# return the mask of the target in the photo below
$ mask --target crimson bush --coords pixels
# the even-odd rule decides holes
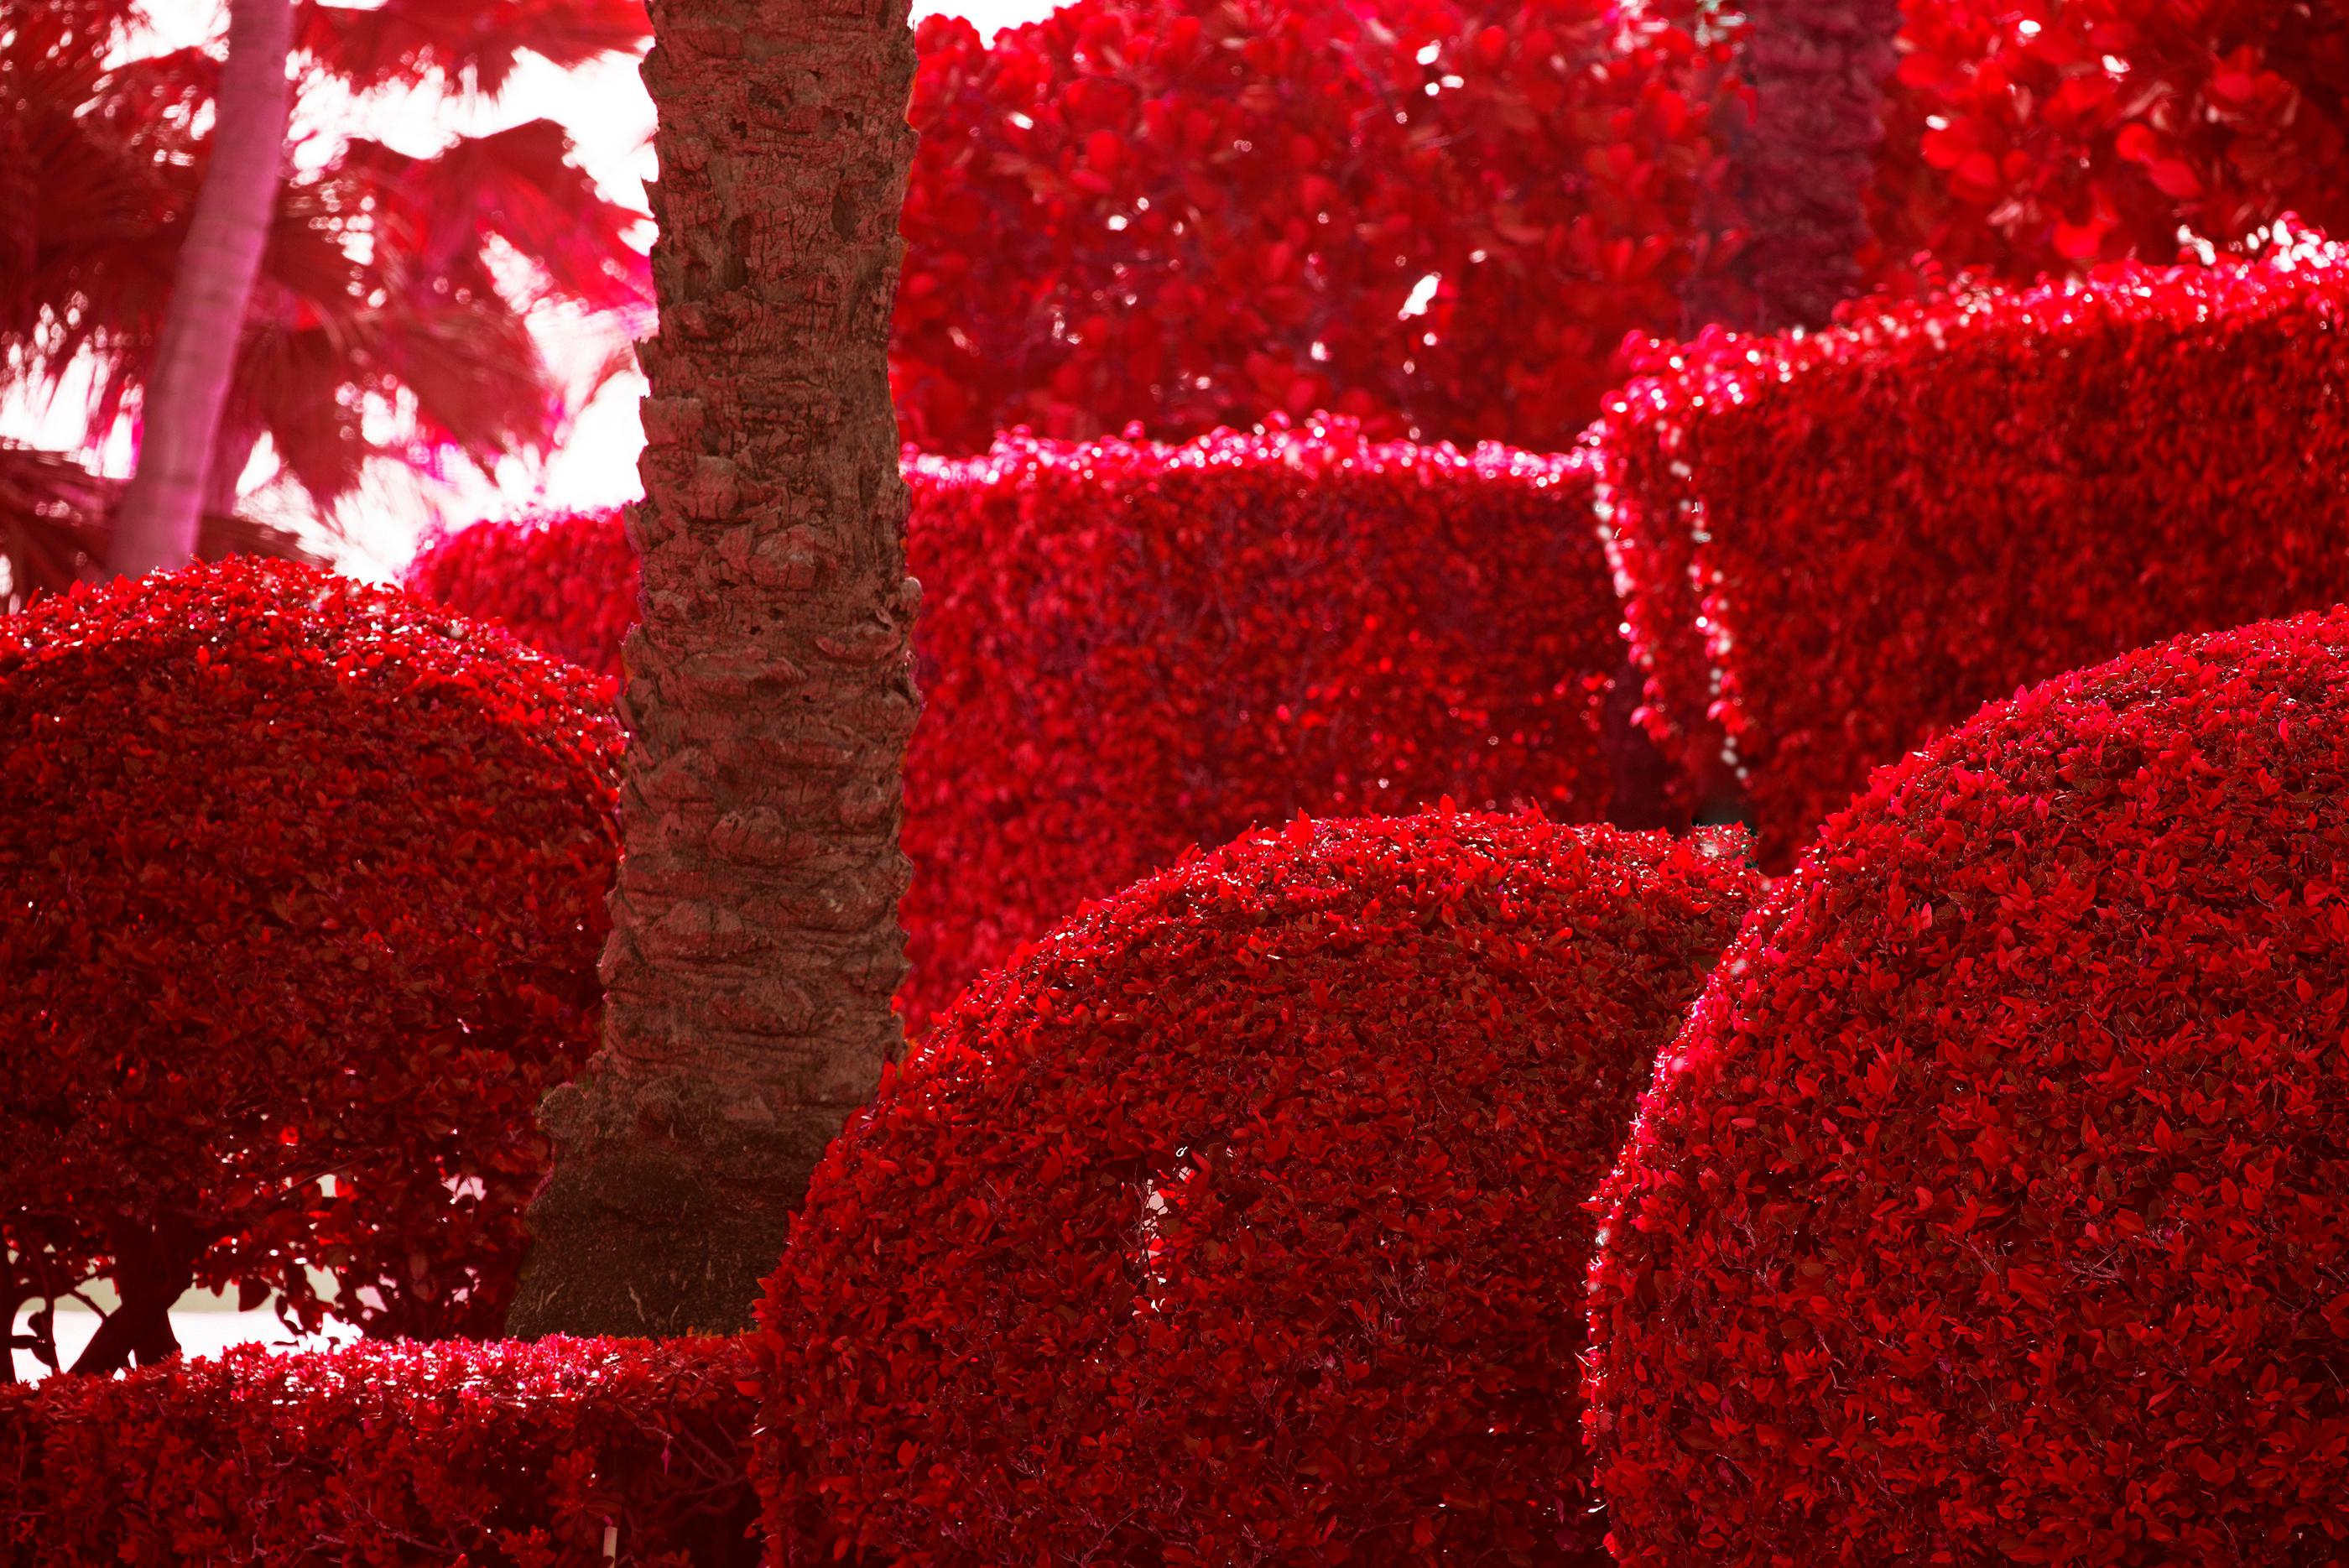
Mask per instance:
[[[595,973],[616,846],[612,811],[620,734],[590,678],[407,595],[280,563],[233,560],[43,601],[0,624],[0,773],[9,781],[8,828],[0,840],[0,1220],[11,1255],[5,1305],[61,1295],[94,1271],[112,1274],[126,1307],[100,1331],[98,1364],[169,1348],[163,1310],[186,1284],[237,1285],[250,1304],[274,1287],[305,1325],[328,1310],[381,1334],[494,1331],[523,1240],[519,1210],[543,1169],[535,1100],[591,1049],[601,998]],[[305,1263],[331,1271],[341,1287],[331,1309],[313,1292]]]
[[[915,637],[926,710],[907,758],[905,843],[916,872],[903,909],[915,969],[903,998],[916,1028],[968,981],[1066,914],[1200,846],[1306,812],[1409,812],[1448,795],[1475,806],[1537,805],[1554,817],[1591,820],[1608,812],[1613,787],[1601,743],[1602,705],[1624,656],[1609,568],[1590,525],[1585,458],[1371,442],[1348,421],[1251,435],[1226,432],[1177,447],[1127,440],[1075,445],[1008,437],[980,460],[909,459],[908,563],[926,588]],[[600,669],[613,669],[637,587],[618,520],[598,515],[512,529],[478,525],[440,547],[410,581]]]
[[[620,651],[626,632],[638,618],[636,558],[617,511],[578,514],[539,514],[511,522],[434,533],[424,541],[402,577],[406,587],[469,616],[495,619],[530,644],[588,670],[616,679],[621,673]]]
[[[1448,811],[1414,818],[1292,824],[1164,872],[1082,913],[965,994],[824,1159],[761,1310],[766,1400],[760,1480],[785,1562],[1106,1562],[1184,1563],[1601,1561],[1577,1430],[1588,1197],[1613,1156],[1635,1094],[1757,888],[1737,846]]]
[[[746,1568],[759,1560],[748,1468],[755,1365],[747,1340],[554,1340],[358,1347],[277,1357],[254,1348],[109,1378],[61,1376],[33,1388],[0,1388],[0,1558],[24,1568],[203,1563],[216,1567],[449,1562],[485,1568],[549,1568],[614,1562],[656,1568]]]
[[[1877,766],[2017,686],[2174,635],[2328,606],[2349,593],[2349,256],[2303,238],[2257,260],[2164,269],[2117,266],[2083,283],[2008,293],[1979,289],[1880,312],[1807,337],[1758,340],[1712,335],[1674,351],[1613,400],[1599,431],[1597,499],[1627,587],[1626,615],[1648,678],[1648,715],[1659,739],[1718,794],[1742,788],[1757,819],[1764,865],[1779,867]]]
[[[911,119],[922,136],[902,222],[908,245],[893,330],[893,381],[906,438],[929,450],[975,453],[1014,425],[1065,440],[1102,436],[1137,420],[1164,440],[1325,408],[1358,415],[1378,434],[1563,446],[1595,412],[1623,336],[1677,325],[1682,279],[1712,260],[1691,219],[1720,161],[1713,125],[1729,49],[1712,6],[1691,0],[1542,0],[1502,7],[1458,0],[1077,0],[1046,20],[999,34],[991,48],[960,18],[925,19]]]
[[[1554,817],[1595,820],[1610,803],[1599,724],[1607,685],[1623,658],[1611,579],[1589,524],[1582,459],[1370,442],[1341,421],[1256,436],[1224,433],[1175,448],[1132,441],[1066,445],[1008,438],[982,460],[915,462],[909,555],[926,592],[916,639],[926,711],[907,762],[905,844],[916,871],[904,907],[915,968],[906,996],[917,1022],[1063,915],[1202,846],[1297,814],[1408,813],[1449,796],[1473,806],[1537,805]]]
[[[1970,1563],[2320,1564],[2349,1554],[2349,609],[2168,643],[2035,688],[1881,774],[1745,928],[1659,1071],[1615,1174],[1593,1279],[1588,1425],[1614,1549],[1628,1565]]]
[[[2019,5],[2009,0],[1941,0],[1905,7],[1902,59],[1889,93],[1873,207],[1884,259],[1895,271],[1923,249],[1949,266],[1984,267],[2017,282],[2129,256],[2163,263],[2178,255],[2180,226],[2223,244],[2293,211],[2337,232],[2349,232],[2349,185],[2340,175],[2349,153],[2349,17],[2338,5],[2261,0],[2077,0]]]

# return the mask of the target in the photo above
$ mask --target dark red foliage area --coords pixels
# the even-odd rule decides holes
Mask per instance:
[[[915,462],[908,555],[926,592],[916,639],[926,709],[907,761],[905,844],[916,871],[904,907],[915,967],[906,993],[916,1021],[1078,906],[1174,861],[1181,853],[1297,814],[1407,813],[1448,796],[1471,806],[1535,805],[1557,819],[1596,820],[1609,805],[1599,724],[1607,684],[1622,659],[1617,604],[1589,518],[1581,458],[1370,443],[1343,421],[1255,436],[1222,433],[1178,448],[1121,441],[1073,446],[1007,439],[981,460]]]
[[[533,1107],[592,1048],[601,997],[595,974],[616,847],[612,811],[620,735],[592,679],[418,598],[287,564],[233,560],[43,601],[0,624],[0,774],[8,780],[8,822],[0,845],[0,1221],[14,1256],[7,1303],[62,1293],[95,1267],[124,1285],[234,1284],[252,1301],[274,1287],[305,1324],[328,1311],[388,1334],[494,1331],[523,1241],[519,1210],[544,1166]],[[341,1299],[322,1307],[301,1264],[331,1271]]]
[[[2349,1557],[2349,609],[2165,644],[2035,688],[1883,773],[1745,929],[1665,1061],[1607,1190],[1606,1241],[1594,1265],[1589,1428],[1616,1552],[1629,1565],[1969,1563],[2322,1564]]]
[[[1758,888],[1741,846],[1447,811],[1413,818],[1289,824],[1162,873],[1077,916],[967,993],[824,1159],[761,1311],[766,1398],[760,1482],[785,1562],[1178,1563],[1601,1563],[1579,1439],[1576,1384],[1591,1220],[1583,1205],[1612,1158],[1636,1093]]]
[[[1593,820],[1608,812],[1612,786],[1600,737],[1601,707],[1624,655],[1607,564],[1588,524],[1585,458],[1371,443],[1342,419],[1254,436],[1226,432],[1176,448],[1125,440],[1078,445],[1009,438],[980,460],[909,460],[908,561],[926,589],[916,640],[926,709],[908,757],[904,841],[916,871],[903,908],[915,969],[904,999],[917,1027],[977,974],[1077,907],[1202,846],[1297,813],[1410,812],[1448,796],[1473,806],[1536,805],[1559,819]],[[492,617],[594,669],[611,670],[636,600],[635,564],[616,517],[580,517],[516,528],[480,525],[429,548],[409,581],[467,614]]]
[[[1743,794],[1758,821],[1764,864],[1776,868],[1880,765],[2017,686],[2171,636],[2331,605],[2349,594],[2349,254],[2302,238],[2256,260],[2166,269],[2116,266],[2085,283],[2005,293],[1976,289],[1870,314],[1804,339],[1713,337],[1658,355],[1653,372],[1612,400],[1599,434],[1598,503],[1627,587],[1626,618],[1648,680],[1651,727],[1714,796]]]
[[[528,643],[588,670],[616,679],[621,673],[621,647],[626,632],[638,618],[637,558],[616,510],[599,513],[538,514],[512,522],[436,533],[425,539],[402,577],[408,588],[471,617],[496,620]]]
[[[20,1568],[202,1563],[220,1568],[450,1563],[479,1568],[569,1568],[609,1562],[658,1568],[745,1568],[760,1560],[749,1474],[755,1365],[749,1342],[736,1339],[554,1340],[363,1347],[279,1357],[255,1348],[111,1378],[62,1377],[33,1388],[0,1388],[0,1557]]]
[[[1693,1],[1532,0],[1501,6],[1460,0],[1078,0],[1044,21],[1000,34],[991,49],[958,17],[924,20],[912,119],[922,136],[902,223],[908,244],[893,335],[893,379],[906,438],[932,451],[982,452],[998,431],[1019,426],[1068,440],[1111,434],[1135,420],[1164,440],[1325,408],[1361,416],[1376,434],[1564,446],[1596,410],[1624,334],[1676,327],[1682,279],[1710,261],[1692,218],[1720,160],[1713,126],[1724,90],[1725,34]]]
[[[1986,267],[2017,282],[2129,256],[2166,263],[2178,254],[2180,225],[2224,244],[2292,211],[2336,232],[2349,232],[2349,13],[2329,0],[1936,0],[1906,7],[1902,59],[1887,99],[1887,140],[1876,182],[1874,220],[1885,262],[1896,272],[1921,249],[1948,267]]]

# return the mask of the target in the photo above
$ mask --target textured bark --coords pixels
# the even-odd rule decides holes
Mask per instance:
[[[622,794],[624,854],[613,902],[605,1046],[578,1082],[550,1096],[541,1110],[556,1164],[531,1214],[535,1242],[509,1324],[512,1333],[662,1334],[744,1327],[819,1154],[902,1044],[890,999],[905,970],[896,908],[908,871],[898,847],[902,757],[917,711],[907,649],[919,587],[905,572],[901,533],[906,509],[885,358],[901,244],[896,225],[915,138],[905,119],[915,61],[905,0],[656,0],[645,79],[658,109],[655,268],[661,327],[644,348],[647,499],[630,519],[642,560],[643,622],[626,643],[624,717],[632,730]]]
[[[1701,282],[1691,297],[1692,327],[1714,320],[1741,329],[1768,331],[1826,324],[1836,305],[1858,290],[1861,255],[1870,237],[1864,202],[1881,137],[1883,88],[1897,62],[1895,45],[1901,21],[1900,0],[1756,0],[1748,10],[1742,67],[1754,94],[1753,119],[1731,129],[1727,220],[1746,237],[1725,274]]]
[[[228,52],[222,73],[210,158],[180,255],[154,363],[143,389],[138,464],[116,513],[109,565],[116,573],[135,576],[193,560],[222,416],[281,180],[289,100],[286,64],[293,34],[293,0],[232,0]]]

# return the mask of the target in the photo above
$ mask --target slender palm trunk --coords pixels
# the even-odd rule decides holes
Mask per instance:
[[[156,358],[142,395],[142,431],[137,466],[116,513],[109,566],[125,576],[182,565],[193,558],[220,422],[280,182],[289,106],[286,64],[293,31],[293,0],[231,0],[228,56],[222,73],[210,159],[180,255]]]
[[[1713,320],[1751,331],[1825,325],[1837,304],[1857,291],[1861,254],[1870,237],[1864,203],[1882,132],[1883,86],[1896,64],[1895,45],[1901,22],[1901,0],[1754,0],[1748,7],[1743,57],[1754,104],[1752,120],[1732,131],[1729,152],[1730,220],[1746,237],[1726,276],[1702,281],[1691,300],[1692,327]]]
[[[644,77],[658,108],[656,275],[660,329],[644,348],[647,496],[630,524],[642,560],[643,621],[626,646],[624,856],[614,897],[604,1047],[577,1083],[551,1094],[540,1113],[557,1151],[553,1174],[531,1210],[536,1242],[509,1321],[512,1333],[657,1334],[746,1326],[760,1280],[771,1270],[815,1159],[902,1044],[890,1000],[905,969],[896,908],[907,874],[897,843],[902,755],[917,711],[907,648],[919,587],[905,576],[901,535],[906,507],[886,374],[886,337],[902,245],[896,227],[914,140],[905,119],[915,61],[904,0],[652,0],[655,41]]]

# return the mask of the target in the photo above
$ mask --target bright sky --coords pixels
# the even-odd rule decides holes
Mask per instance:
[[[346,567],[362,576],[384,577],[397,571],[436,512],[453,523],[543,507],[577,508],[616,504],[640,493],[634,465],[642,440],[636,410],[644,383],[632,374],[615,379],[580,412],[571,434],[541,470],[509,462],[490,480],[466,472],[445,484],[396,475],[347,506],[349,543]],[[392,102],[330,105],[311,116],[316,129],[362,131],[416,153],[429,151],[454,131],[482,132],[543,115],[568,126],[582,162],[613,197],[642,211],[644,181],[654,172],[649,137],[655,117],[632,59],[615,59],[567,74],[529,60],[496,101],[453,101],[420,95]],[[80,434],[74,387],[67,386],[54,408],[37,407],[21,396],[0,400],[0,434],[50,446],[68,445]],[[178,47],[218,35],[222,0],[149,0],[146,9],[158,47]],[[1048,15],[1054,0],[915,0],[915,16],[941,13],[965,16],[985,35]],[[603,359],[607,341],[553,311],[533,323],[543,349],[558,369],[583,372]],[[119,441],[107,452],[104,467],[119,473],[129,461],[126,443]],[[348,117],[332,127],[322,123],[329,115]],[[263,472],[258,458],[248,483]]]

